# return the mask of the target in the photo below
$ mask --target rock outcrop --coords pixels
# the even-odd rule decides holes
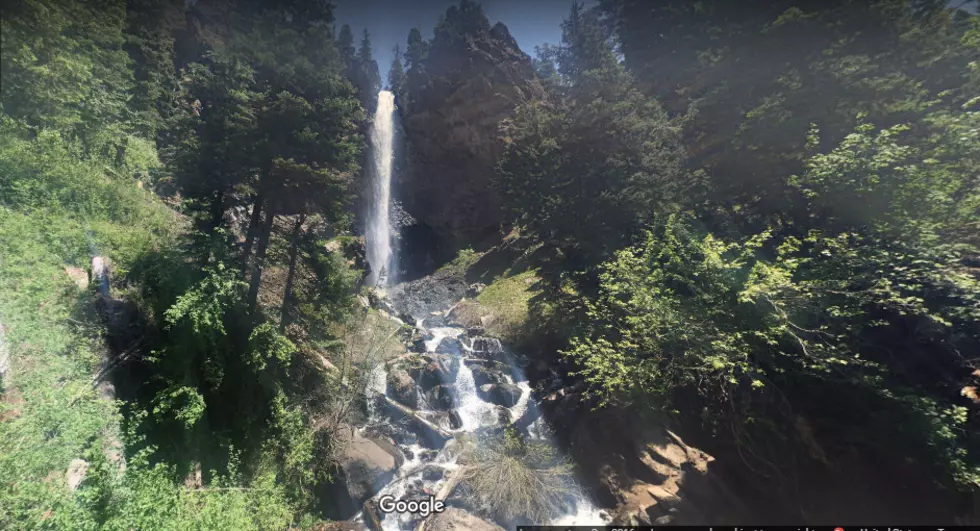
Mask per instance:
[[[406,94],[399,101],[407,143],[408,166],[398,180],[398,195],[406,211],[423,225],[433,229],[444,245],[475,242],[496,234],[501,218],[499,199],[491,187],[493,168],[503,145],[498,132],[501,121],[512,116],[517,105],[532,98],[543,96],[544,90],[534,71],[530,58],[520,48],[502,22],[491,27],[482,12],[455,12],[450,8],[429,47],[428,55],[417,75],[410,75]]]
[[[503,528],[495,524],[488,522],[477,517],[462,509],[450,507],[443,512],[436,514],[426,528],[427,531],[503,531]]]
[[[345,430],[343,444],[343,453],[340,460],[340,480],[329,486],[330,492],[320,499],[331,499],[333,507],[327,508],[333,517],[348,518],[358,512],[365,501],[375,494],[391,480],[404,459],[396,445],[392,442],[381,437],[370,437],[363,435],[356,430]]]
[[[611,408],[594,410],[582,401],[580,392],[573,389],[551,394],[540,403],[550,414],[553,426],[568,438],[569,450],[589,484],[595,486],[600,504],[615,508],[613,524],[632,525],[702,525],[712,522],[742,521],[748,516],[744,503],[713,466],[715,459],[701,450],[686,443],[668,427],[666,419],[640,418],[626,411]]]

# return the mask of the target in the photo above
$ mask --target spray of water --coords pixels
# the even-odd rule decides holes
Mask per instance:
[[[393,139],[394,97],[390,91],[381,91],[378,96],[378,104],[370,133],[371,147],[371,166],[370,177],[372,189],[371,203],[367,212],[366,243],[367,259],[372,269],[367,281],[370,286],[382,286],[393,283],[393,257],[391,241],[391,225],[389,217],[390,188],[393,158]]]

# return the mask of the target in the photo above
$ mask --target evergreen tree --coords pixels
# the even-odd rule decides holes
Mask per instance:
[[[396,45],[393,50],[393,59],[388,74],[388,86],[390,91],[400,100],[404,97],[406,78],[402,65],[400,57],[401,55],[399,47]]]
[[[136,111],[142,134],[153,136],[162,128],[172,112],[177,88],[177,73],[174,63],[174,33],[184,25],[184,2],[177,0],[165,2],[142,0],[128,0],[127,5],[127,42],[126,47],[133,62],[136,81],[134,98],[130,105]]]
[[[362,34],[362,38],[357,52],[357,56],[362,65],[367,65],[373,61],[372,51],[369,31],[365,28]]]
[[[564,255],[563,269],[588,270],[627,242],[651,215],[662,208],[671,208],[671,199],[679,198],[681,178],[680,165],[682,155],[678,125],[671,122],[658,103],[643,96],[633,85],[631,77],[613,57],[608,40],[599,38],[598,18],[583,13],[576,2],[564,25],[562,42],[556,52],[562,88],[554,103],[534,102],[519,107],[514,118],[504,123],[506,146],[498,165],[496,183],[510,221],[524,228],[539,241]]]
[[[413,71],[417,71],[423,67],[423,63],[428,53],[428,44],[423,38],[418,28],[412,28],[409,33],[407,40],[407,48],[404,56],[406,69],[410,76]]]
[[[348,24],[344,24],[341,28],[337,40],[337,48],[344,62],[349,65],[355,56],[354,40],[351,28]]]
[[[35,130],[51,127],[69,137],[81,140],[90,155],[114,162],[121,159],[128,141],[128,135],[134,128],[127,104],[134,82],[128,56],[123,49],[126,14],[124,1],[102,1],[95,4],[41,0],[33,0],[5,5],[1,24],[3,45],[0,55],[0,96],[7,115],[24,121]]]

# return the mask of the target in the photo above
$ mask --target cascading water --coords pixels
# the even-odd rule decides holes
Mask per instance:
[[[459,466],[456,461],[460,453],[459,436],[480,434],[484,429],[498,429],[519,419],[531,408],[536,408],[529,383],[497,339],[471,335],[467,330],[450,321],[445,310],[415,316],[416,331],[425,337],[423,357],[454,365],[453,375],[440,376],[439,389],[450,388],[451,412],[445,410],[441,395],[432,395],[432,382],[425,395],[416,381],[415,393],[417,409],[413,413],[432,429],[439,430],[449,440],[436,448],[424,444],[420,435],[404,429],[385,409],[395,397],[387,397],[387,369],[385,363],[379,363],[370,373],[365,392],[368,412],[368,425],[359,428],[365,434],[384,425],[395,435],[391,441],[398,445],[403,464],[372,498],[416,499],[439,492],[444,485],[452,486],[448,479]],[[394,285],[394,263],[390,217],[390,188],[393,158],[393,139],[394,99],[392,93],[381,90],[371,130],[371,200],[367,210],[366,233],[367,260],[372,268],[366,284],[381,289]],[[487,385],[478,386],[470,363],[479,363],[496,360],[510,367],[511,374],[498,373],[499,382],[510,390],[508,407],[491,401]],[[555,523],[602,524],[607,517],[595,507],[579,485],[568,485],[575,494],[570,507]],[[371,527],[380,527],[385,531],[415,530],[422,521],[415,513],[373,513]],[[552,445],[544,419],[538,417],[526,429],[530,437]],[[486,378],[486,366],[481,366],[482,378]],[[426,321],[434,321],[431,328],[426,328]],[[357,518],[364,522],[365,515],[363,511]]]
[[[391,92],[382,90],[378,95],[378,103],[370,133],[371,166],[370,170],[371,190],[371,200],[367,213],[366,231],[365,235],[367,260],[371,267],[371,271],[367,279],[367,285],[380,287],[393,282],[394,272],[394,264],[391,241],[391,225],[389,217],[391,175],[393,162],[394,112],[394,97]]]
[[[490,337],[470,336],[465,328],[446,321],[445,312],[434,312],[431,318],[418,319],[414,327],[425,336],[423,356],[455,358],[458,366],[454,376],[441,382],[455,389],[454,412],[459,420],[458,424],[450,425],[444,412],[420,399],[417,412],[453,436],[478,435],[487,427],[501,426],[501,407],[489,402],[478,392],[471,363],[481,360],[500,360],[510,367],[510,374],[502,374],[507,383],[520,389],[521,396],[510,408],[503,408],[511,422],[515,422],[530,408],[537,407],[528,381],[499,340]],[[387,495],[397,499],[420,499],[439,492],[448,479],[461,466],[456,462],[461,448],[457,441],[451,440],[440,449],[428,449],[413,436],[403,440],[395,439],[405,457],[402,465],[391,480],[374,495],[375,501]],[[603,525],[609,517],[596,507],[579,484],[571,484],[573,502],[566,513],[550,523],[556,525]],[[380,527],[385,531],[417,530],[421,518],[415,514],[378,513]],[[381,367],[372,372],[368,393],[369,399],[385,393],[385,369]],[[543,418],[539,417],[526,429],[530,437],[553,445]],[[384,422],[382,412],[370,408],[371,422]],[[434,321],[432,328],[425,326],[428,320]],[[358,517],[364,521],[363,513]]]

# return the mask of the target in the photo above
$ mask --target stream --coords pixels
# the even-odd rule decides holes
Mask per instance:
[[[379,403],[395,398],[388,395],[388,370],[385,365],[378,365],[371,374],[366,392],[370,418],[367,426],[388,432],[406,458],[393,477],[372,499],[376,501],[389,494],[396,500],[420,500],[439,493],[458,468],[459,444],[456,438],[466,434],[472,435],[478,444],[486,433],[514,424],[537,405],[531,387],[518,363],[520,356],[507,351],[498,339],[484,336],[480,329],[467,329],[453,322],[451,309],[431,312],[425,317],[415,317],[415,328],[424,338],[424,353],[417,354],[424,359],[439,359],[456,369],[439,385],[452,391],[452,408],[435,403],[421,385],[416,384],[418,407],[414,411],[454,437],[438,448],[424,440],[424,435],[391,417]],[[567,525],[603,525],[609,518],[596,507],[580,485],[573,483],[567,487],[576,494],[566,501],[569,510],[551,522],[533,522],[538,524]],[[487,392],[489,384],[483,384],[483,393],[479,388],[474,368],[488,362],[498,362],[510,370],[502,372],[504,388],[512,391],[510,407],[492,403],[502,401]],[[423,519],[418,514],[380,513],[382,528],[386,531],[412,530],[417,528]],[[541,414],[527,416],[536,419],[524,429],[525,437],[551,445],[554,451],[561,452],[552,442],[549,428]],[[457,505],[450,494],[446,506]],[[518,389],[520,396],[513,400]]]

